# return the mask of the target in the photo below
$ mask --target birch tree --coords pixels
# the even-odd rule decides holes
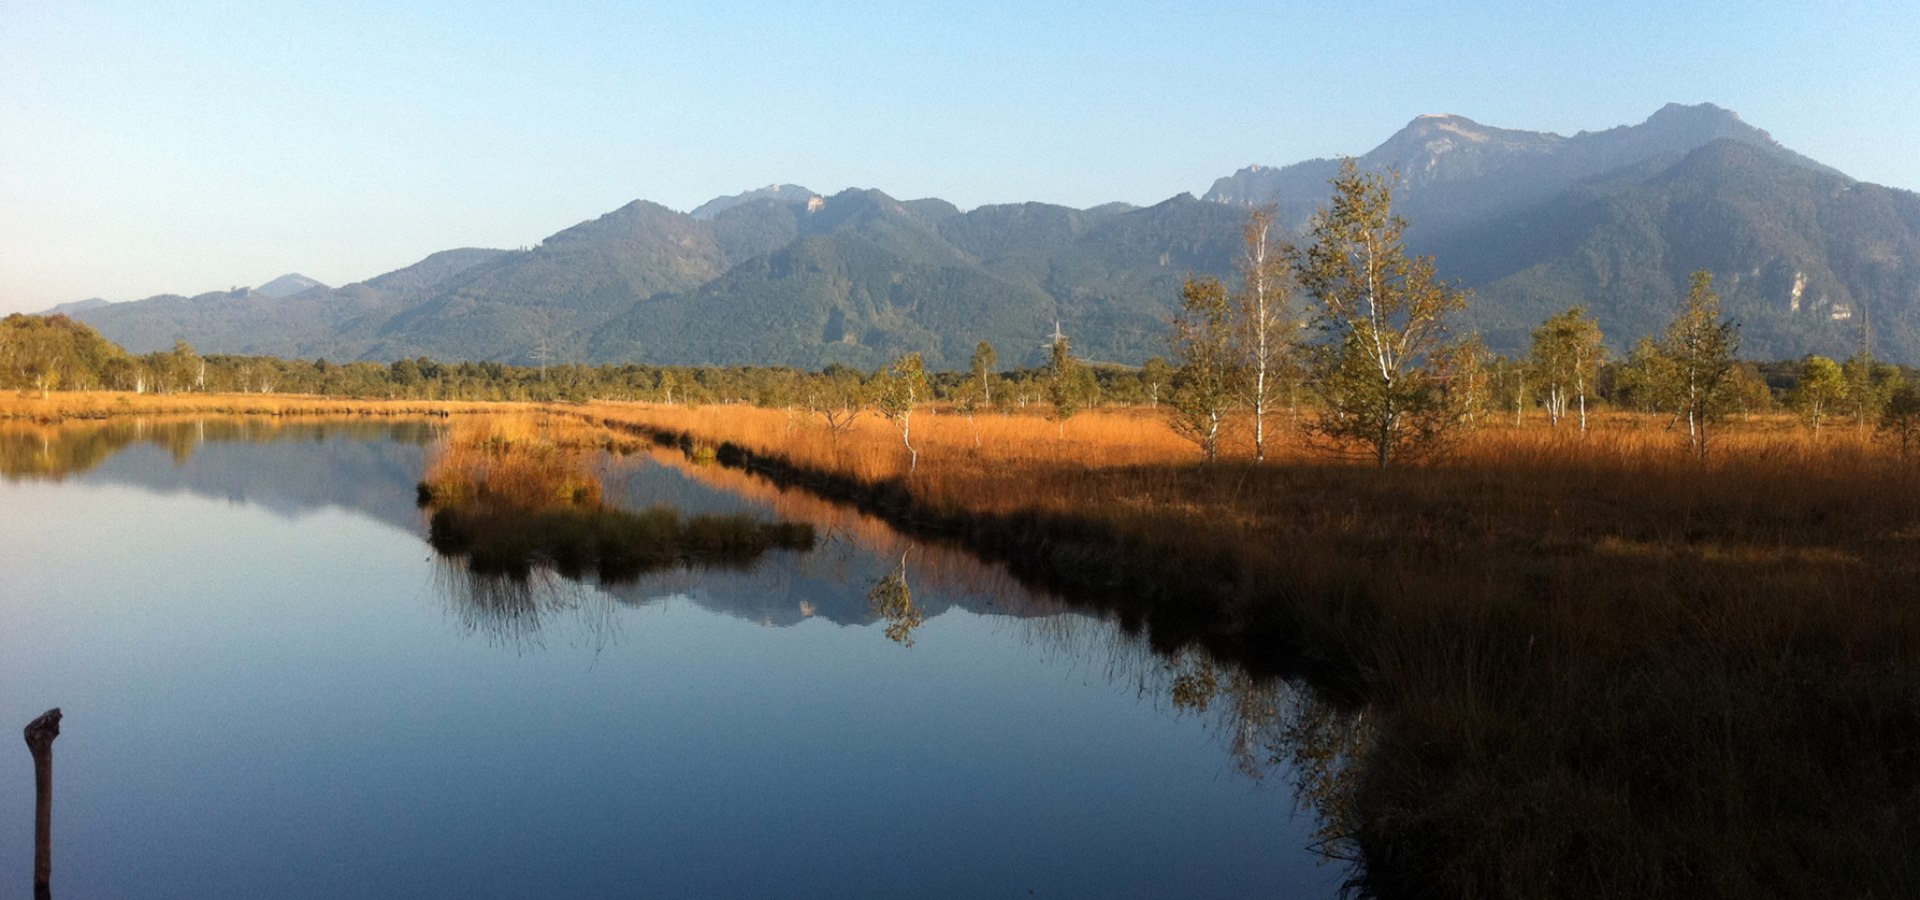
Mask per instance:
[[[1255,458],[1265,460],[1268,430],[1266,421],[1279,393],[1279,382],[1288,372],[1293,343],[1292,280],[1287,258],[1290,249],[1277,241],[1276,208],[1268,206],[1253,210],[1243,232],[1243,254],[1239,262],[1244,286],[1234,301],[1237,335],[1246,375],[1241,381],[1245,405],[1250,416]]]
[[[1870,350],[1863,348],[1841,364],[1846,384],[1846,395],[1841,402],[1857,427],[1865,427],[1878,420],[1898,371],[1877,361]]]
[[[1824,422],[1846,399],[1848,385],[1841,366],[1831,358],[1810,354],[1802,362],[1799,381],[1790,398],[1790,402],[1817,438]]]
[[[992,405],[991,385],[992,371],[997,362],[997,352],[990,342],[982,340],[977,345],[970,361],[973,377],[978,383],[981,394],[981,402],[986,405]]]
[[[1534,371],[1536,383],[1543,392],[1550,423],[1556,427],[1576,404],[1581,432],[1587,432],[1587,396],[1604,358],[1603,336],[1597,320],[1586,316],[1586,308],[1577,306],[1550,318],[1532,334],[1531,367]]]
[[[911,441],[911,424],[916,405],[929,397],[930,389],[921,355],[915,351],[896,358],[877,378],[875,398],[877,408],[899,431],[904,445],[910,456],[909,472],[916,470],[918,453]]]
[[[858,373],[847,366],[831,365],[809,380],[807,396],[810,408],[821,417],[833,442],[837,459],[841,435],[849,431],[866,407],[867,391]]]
[[[1060,435],[1064,437],[1064,422],[1094,402],[1098,390],[1092,374],[1082,362],[1072,356],[1068,339],[1061,337],[1053,342],[1047,373],[1047,394],[1051,407],[1050,417],[1058,424]]]
[[[1142,390],[1146,397],[1150,408],[1158,408],[1163,392],[1174,376],[1173,367],[1162,357],[1154,356],[1146,360],[1140,372]]]
[[[1735,403],[1733,368],[1739,341],[1738,326],[1721,318],[1719,295],[1712,290],[1712,273],[1702,270],[1692,274],[1689,291],[1678,316],[1669,325],[1659,347],[1668,384],[1666,393],[1673,401],[1677,420],[1685,420],[1691,450],[1702,459],[1708,454],[1710,425],[1718,422]]]
[[[1308,246],[1297,267],[1300,286],[1316,305],[1313,322],[1321,337],[1311,364],[1323,405],[1308,430],[1338,449],[1362,451],[1380,467],[1439,450],[1459,419],[1446,390],[1450,352],[1447,317],[1464,309],[1468,294],[1438,280],[1431,258],[1408,256],[1404,243],[1405,220],[1391,212],[1391,190],[1382,175],[1362,173],[1350,158],[1333,181],[1332,203],[1313,215]]]
[[[1181,313],[1175,320],[1171,346],[1176,365],[1172,381],[1172,428],[1176,433],[1196,443],[1209,462],[1217,459],[1228,418],[1234,408],[1244,372],[1241,359],[1235,351],[1232,308],[1225,286],[1216,278],[1189,278],[1182,288]]]

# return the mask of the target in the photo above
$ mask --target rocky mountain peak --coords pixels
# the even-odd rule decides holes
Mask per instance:
[[[728,209],[761,200],[769,200],[784,204],[807,204],[819,195],[809,189],[798,185],[782,183],[772,184],[733,195],[714,198],[691,211],[690,215],[697,220],[711,220]]]
[[[276,299],[294,295],[310,289],[319,288],[324,289],[329,286],[319,281],[297,273],[290,273],[274,279],[254,289],[253,292]]]

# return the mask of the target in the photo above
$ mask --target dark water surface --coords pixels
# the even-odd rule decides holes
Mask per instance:
[[[821,539],[813,552],[775,551],[745,571],[667,571],[605,588],[538,571],[524,584],[477,578],[431,550],[413,493],[437,430],[429,424],[121,423],[0,433],[0,732],[11,734],[48,706],[67,712],[56,755],[55,897],[1326,897],[1344,874],[1310,850],[1319,822],[1296,808],[1293,772],[1269,753],[1249,753],[1232,717],[1178,701],[1183,661],[1162,659],[1111,624],[1026,590],[998,570],[949,549],[913,543],[873,521],[727,473],[684,472],[644,456],[601,460],[610,499],[813,521]],[[30,880],[32,773],[24,745],[0,734],[1,895],[23,894]],[[925,621],[894,640],[868,600],[875,583],[903,576]]]

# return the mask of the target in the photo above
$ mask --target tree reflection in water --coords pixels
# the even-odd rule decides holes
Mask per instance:
[[[1116,683],[1131,683],[1142,700],[1170,707],[1174,714],[1201,718],[1242,775],[1258,782],[1280,776],[1293,788],[1296,806],[1316,819],[1314,851],[1358,875],[1359,854],[1354,842],[1357,820],[1353,801],[1362,759],[1376,734],[1366,707],[1339,703],[1305,683],[1253,675],[1237,664],[1218,659],[1204,649],[1188,646],[1169,654],[1154,650],[1148,640],[1104,620],[1078,615],[1062,615],[1022,621],[1026,640],[1069,663],[1102,662],[1101,675]]]
[[[60,481],[92,471],[119,452],[133,446],[148,445],[163,449],[177,466],[186,464],[204,444],[217,443],[323,442],[336,436],[422,447],[433,439],[441,427],[437,422],[407,419],[380,422],[284,419],[229,416],[176,416],[127,418],[48,425],[16,421],[0,422],[0,479]]]
[[[866,597],[874,614],[886,622],[885,634],[887,638],[908,648],[914,646],[913,631],[924,623],[924,614],[915,603],[907,578],[906,565],[911,546],[902,551],[899,562],[893,569],[876,581]]]
[[[598,446],[589,439],[572,446],[535,426],[492,423],[465,435],[455,434],[436,455],[420,493],[432,510],[432,543],[445,555],[438,576],[465,625],[514,648],[542,646],[542,634],[559,612],[579,617],[596,648],[613,633],[618,600],[587,585],[620,583],[660,570],[747,568],[769,547],[826,547],[799,567],[859,579],[857,558],[875,552],[896,560],[866,591],[866,610],[884,625],[884,637],[910,649],[927,616],[910,583],[909,562],[917,548],[911,540],[881,526],[885,539],[851,528],[840,509],[803,516],[826,524],[822,543],[811,525],[768,525],[746,516],[683,517],[666,507],[634,512],[608,506],[589,459]],[[1011,611],[1030,642],[1059,655],[1066,666],[1096,666],[1108,681],[1134,685],[1142,698],[1177,715],[1201,718],[1241,774],[1258,782],[1280,777],[1293,787],[1296,805],[1316,819],[1315,849],[1331,860],[1354,865],[1354,791],[1359,759],[1373,736],[1367,712],[1329,701],[1309,686],[1252,674],[1193,645],[1162,654],[1140,635],[1104,619],[1023,604]],[[769,489],[757,484],[726,485],[731,490]],[[927,548],[938,558],[946,549]]]
[[[1057,657],[1058,667],[1136,689],[1145,702],[1204,722],[1239,773],[1294,785],[1298,804],[1317,817],[1322,852],[1349,858],[1355,761],[1372,738],[1369,714],[1323,700],[1307,687],[1259,678],[1191,647],[1160,655],[1142,635],[1080,610],[1103,608],[1097,598],[1075,602],[1023,586],[1006,570],[939,541],[919,544],[869,514],[738,470],[685,463],[679,453],[649,449],[647,456],[710,489],[753,502],[779,516],[818,525],[787,526],[794,544],[809,551],[712,586],[715,570],[745,570],[762,557],[750,538],[763,523],[742,518],[722,528],[668,510],[631,512],[603,502],[603,488],[605,436],[542,423],[478,420],[456,422],[313,422],[195,419],[170,421],[127,420],[48,427],[0,422],[0,478],[46,480],[83,476],[126,447],[153,446],[182,461],[216,441],[304,446],[346,436],[375,446],[436,444],[424,485],[429,514],[456,507],[498,524],[505,553],[491,566],[457,550],[440,554],[431,576],[453,622],[501,648],[528,653],[556,643],[599,650],[618,641],[622,610],[659,596],[694,597],[714,610],[775,624],[766,613],[787,611],[789,625],[816,615],[850,627],[883,621],[885,638],[911,648],[925,620],[963,606]],[[343,456],[336,449],[299,456],[218,457],[190,482],[208,496],[299,497],[300,509],[339,504],[410,529],[425,524],[405,501],[386,509],[419,473],[417,457]],[[152,466],[114,475],[153,490],[175,490],[180,478],[149,481]],[[595,518],[628,524],[649,541],[602,541],[621,530],[594,524]]]
[[[1279,679],[1254,677],[1241,667],[1220,663],[1204,650],[1189,648],[1160,664],[1167,682],[1165,692],[1174,707],[1184,714],[1213,716],[1215,733],[1223,737],[1238,771],[1258,781],[1275,772],[1286,772],[1294,784],[1298,806],[1315,814],[1317,849],[1331,858],[1356,862],[1353,797],[1359,758],[1372,734],[1365,709],[1339,709],[1308,687]]]

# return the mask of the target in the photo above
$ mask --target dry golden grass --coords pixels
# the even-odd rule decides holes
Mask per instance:
[[[1920,801],[1920,527],[1920,475],[1858,427],[1829,428],[1817,440],[1784,416],[1730,423],[1702,463],[1658,417],[1602,415],[1591,434],[1527,425],[1476,430],[1436,464],[1383,471],[1318,455],[1296,441],[1283,442],[1270,461],[1204,464],[1154,416],[1140,411],[1083,415],[1060,427],[1036,416],[916,415],[920,465],[911,473],[896,431],[875,418],[838,437],[800,414],[732,407],[674,408],[601,404],[590,415],[688,434],[871,486],[882,503],[904,490],[906,515],[949,521],[1035,521],[999,552],[1043,570],[1064,567],[1117,573],[1101,602],[1140,619],[1163,649],[1195,640],[1258,664],[1263,653],[1300,654],[1358,681],[1376,734],[1356,780],[1353,829],[1370,888],[1389,894],[1472,896],[1907,896],[1920,889],[1920,862],[1910,854]]]
[[[1015,614],[1034,616],[1065,611],[1060,600],[1044,593],[1023,589],[1003,567],[984,564],[979,558],[951,542],[918,540],[901,532],[881,518],[846,503],[833,501],[803,488],[778,484],[764,477],[732,467],[691,461],[685,453],[648,444],[625,450],[643,453],[653,462],[672,469],[701,484],[764,504],[778,519],[812,523],[826,542],[843,542],[884,559],[908,559],[915,586],[995,597],[997,606]]]
[[[1036,415],[915,413],[916,469],[891,424],[869,414],[841,434],[802,411],[598,403],[547,410],[573,419],[688,435],[698,459],[730,444],[782,465],[790,478],[860,499],[896,521],[932,523],[1042,579],[1062,579],[1169,650],[1194,642],[1264,669],[1306,673],[1365,698],[1374,734],[1355,787],[1353,828],[1371,887],[1386,893],[1464,896],[1917,896],[1920,884],[1920,606],[1920,473],[1857,426],[1829,427],[1817,440],[1785,416],[1729,422],[1702,463],[1660,417],[1601,414],[1592,432],[1499,424],[1468,433],[1444,460],[1386,471],[1323,456],[1291,436],[1274,441],[1271,460],[1205,463],[1150,410],[1088,412],[1061,425]],[[0,416],[40,419],[146,411],[254,411],[264,415],[448,413],[514,408],[487,404],[366,403],[296,398],[135,397],[0,398]],[[709,480],[796,508],[817,500],[717,466],[689,466]],[[881,534],[879,522],[853,514],[850,530]]]
[[[486,504],[527,510],[556,505],[599,503],[602,488],[587,467],[584,428],[575,421],[522,413],[462,419],[452,427],[448,438],[435,446],[422,481],[423,496],[440,505]]]
[[[394,400],[362,400],[270,394],[137,394],[126,392],[92,391],[55,393],[44,399],[37,393],[0,393],[0,418],[48,422],[136,415],[142,416],[200,414],[274,417],[281,416],[412,416],[486,412],[502,408],[501,404],[453,401]]]

